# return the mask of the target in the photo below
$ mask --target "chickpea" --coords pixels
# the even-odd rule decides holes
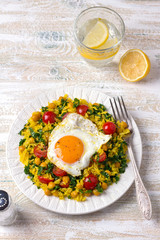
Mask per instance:
[[[41,117],[41,113],[39,112],[33,112],[32,115],[32,119],[34,122],[38,121]]]
[[[91,193],[87,192],[89,193],[85,193],[86,198],[87,197],[91,196]]]
[[[76,183],[78,184],[76,185],[78,189],[82,189],[83,187],[80,183]]]
[[[127,123],[123,121],[122,120],[121,125],[124,129],[128,127]]]
[[[63,175],[62,180],[64,184],[64,185],[68,183],[69,183],[70,179],[69,176],[64,176]]]
[[[57,195],[59,195],[57,190],[56,189],[53,193],[54,196],[57,197],[59,196]]]
[[[40,165],[41,167],[46,168],[47,168],[48,165],[44,162],[43,161]]]
[[[77,197],[78,193],[77,191],[73,191],[72,193],[71,191],[71,197],[73,198]]]
[[[26,149],[25,148],[24,146],[19,146],[19,151],[22,152]]]
[[[48,108],[53,109],[56,107],[55,103],[51,102],[53,103],[49,103],[48,106]]]
[[[30,145],[31,144],[35,142],[33,137],[32,136],[29,140]]]
[[[96,189],[94,189],[93,192],[94,195],[99,196],[100,194],[100,192]]]
[[[103,150],[106,151],[107,151],[108,148],[106,144],[103,144],[102,147]]]
[[[110,176],[111,176],[111,172],[108,170],[104,171]]]
[[[102,189],[105,190],[108,188],[108,184],[104,182],[101,184]]]
[[[63,98],[61,95],[58,100],[61,101]]]
[[[92,104],[98,106],[100,105],[97,103]]]
[[[55,183],[53,182],[49,182],[48,187],[49,190],[53,190],[54,186],[55,188]]]
[[[35,163],[36,165],[40,165],[41,161],[39,157],[38,159],[36,156],[35,161]]]
[[[47,189],[44,191],[45,195],[50,196],[51,196],[51,191]]]
[[[120,163],[118,162],[116,162],[115,165],[116,168],[119,168],[120,167]]]

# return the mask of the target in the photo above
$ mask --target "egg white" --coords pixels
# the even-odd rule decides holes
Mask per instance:
[[[56,165],[56,166],[65,171],[73,176],[77,176],[81,175],[81,170],[89,166],[91,156],[100,149],[101,145],[109,141],[111,137],[111,135],[106,135],[98,131],[98,130],[95,124],[91,121],[87,119],[76,113],[70,113],[59,125],[54,128],[50,136],[49,141],[49,145],[47,155],[49,160]],[[65,162],[56,156],[55,149],[55,145],[58,140],[65,136],[74,136],[78,138],[83,142],[84,146],[84,150],[80,160],[72,164],[69,164]]]

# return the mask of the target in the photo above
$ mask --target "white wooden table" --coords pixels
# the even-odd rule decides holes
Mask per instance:
[[[0,239],[35,240],[33,239],[62,240],[96,239],[104,240],[108,239],[115,240],[160,240],[160,234],[160,70],[160,1],[116,0],[89,1],[73,0],[1,0],[0,5],[0,154],[0,188],[8,191],[18,204],[18,218],[14,225],[0,228]],[[27,199],[19,190],[13,181],[7,168],[5,147],[8,134],[11,125],[20,110],[36,95],[51,88],[59,88],[63,85],[90,86],[112,96],[123,94],[127,106],[139,126],[143,143],[143,159],[140,173],[151,198],[153,209],[153,216],[150,221],[144,220],[137,206],[135,189],[134,184],[130,189],[121,199],[109,207],[95,213],[83,216],[70,216],[60,215],[44,210]],[[126,33],[122,46],[113,63],[102,69],[96,69],[86,64],[81,58],[76,49],[73,37],[73,27],[74,19],[81,10],[94,5],[105,5],[117,11],[125,21]],[[138,83],[129,83],[122,79],[118,71],[118,63],[121,55],[127,50],[133,48],[139,48],[145,51],[151,60],[151,71],[147,78]]]

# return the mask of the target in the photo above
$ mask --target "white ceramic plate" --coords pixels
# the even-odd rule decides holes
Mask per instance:
[[[109,102],[109,97],[106,95],[98,91],[94,91],[93,89],[84,89],[73,87],[69,87],[54,90],[39,96],[33,100],[18,114],[17,118],[13,124],[10,131],[7,146],[7,153],[8,165],[12,176],[17,185],[22,192],[30,199],[34,202],[42,207],[55,212],[65,214],[77,215],[90,213],[104,208],[108,206],[116,201],[129,189],[133,182],[134,178],[131,163],[129,163],[125,173],[121,175],[120,181],[118,183],[111,186],[98,197],[94,196],[90,197],[84,202],[78,202],[73,200],[67,199],[63,200],[59,200],[59,198],[53,196],[49,197],[45,195],[42,189],[38,189],[27,177],[24,173],[24,166],[19,160],[18,147],[20,139],[18,133],[23,127],[32,114],[33,111],[39,110],[42,106],[46,106],[50,101],[57,100],[59,96],[63,96],[66,92],[71,98],[83,98],[92,103],[98,102],[104,104],[107,108],[110,113],[112,113]],[[132,119],[134,130],[133,145],[135,156],[137,163],[138,167],[140,167],[142,156],[142,146],[140,134],[137,126],[134,120]]]

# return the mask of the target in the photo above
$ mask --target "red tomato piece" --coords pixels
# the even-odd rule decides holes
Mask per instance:
[[[42,183],[48,184],[49,182],[53,182],[54,180],[55,179],[52,180],[47,178],[41,177],[43,176],[38,176],[39,181]]]
[[[34,147],[34,153],[36,157],[41,158],[41,157],[46,158],[47,156],[47,146],[44,146],[38,145]]]
[[[106,160],[106,153],[104,151],[104,153],[100,155],[98,161],[96,161],[98,160],[93,158],[93,161],[96,162],[102,162]]]
[[[68,116],[69,112],[65,114],[62,118],[63,121],[67,116]]]
[[[66,176],[67,174],[67,172],[55,166],[52,171],[54,175],[59,176]]]
[[[78,114],[82,114],[80,115],[84,116],[88,109],[88,106],[86,105],[79,105],[76,109]]]
[[[43,118],[43,122],[47,124],[50,122],[50,123],[54,123],[56,120],[55,121],[56,115],[55,113],[51,111],[48,111],[44,113]]]
[[[104,133],[107,134],[114,134],[116,131],[116,125],[112,122],[106,122],[105,124],[104,122],[103,129]]]
[[[98,178],[93,174],[89,174],[84,180],[84,186],[87,190],[91,190],[95,189],[95,188],[98,183]]]
[[[63,184],[65,183],[61,182],[60,185],[62,188],[68,188],[69,187],[69,183]]]

